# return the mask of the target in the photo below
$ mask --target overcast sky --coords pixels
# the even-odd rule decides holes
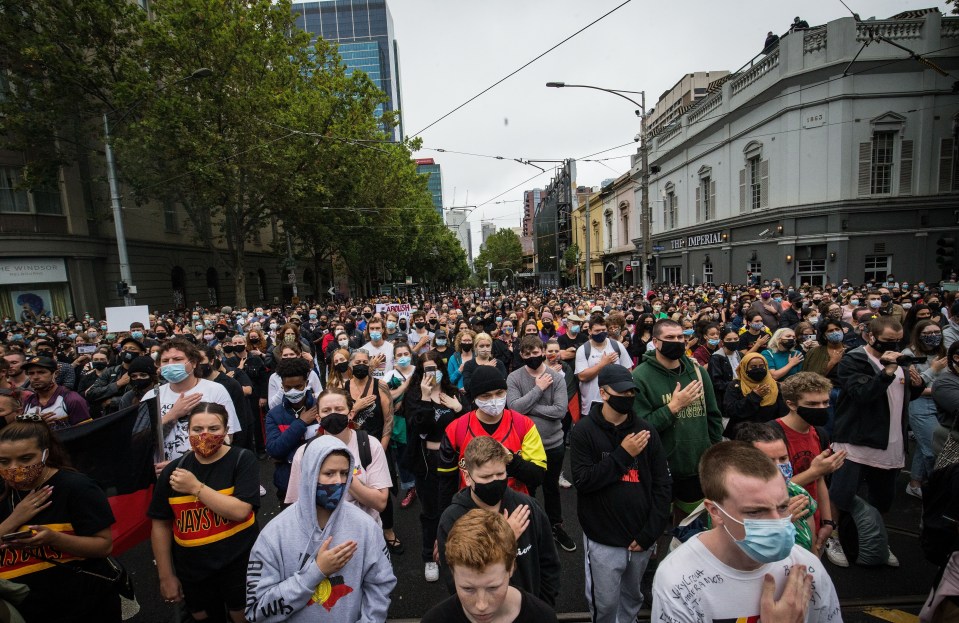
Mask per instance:
[[[470,216],[474,253],[478,252],[481,220],[492,220],[499,228],[520,225],[522,190],[548,185],[555,165],[541,164],[548,171],[523,184],[539,170],[514,162],[512,158],[557,160],[578,158],[626,143],[630,144],[594,157],[605,162],[578,162],[576,185],[593,186],[628,171],[639,122],[630,103],[615,96],[593,90],[545,88],[547,80],[645,92],[649,108],[687,72],[737,69],[759,52],[768,31],[784,34],[797,14],[814,26],[850,15],[839,0],[772,1],[766,0],[692,0],[667,2],[634,0],[463,108],[422,133],[424,148],[413,156],[434,159],[442,165],[444,206],[477,206]],[[417,133],[441,116],[586,25],[621,4],[624,0],[388,0],[399,48],[404,123],[407,135]],[[927,0],[845,0],[863,18],[886,18],[906,10],[937,6],[946,13],[946,3]],[[507,161],[437,152],[435,148],[506,157]]]

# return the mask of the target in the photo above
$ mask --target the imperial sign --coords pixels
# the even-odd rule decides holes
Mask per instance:
[[[719,244],[723,242],[723,236],[722,232],[715,232],[711,233],[694,235],[683,238],[674,239],[670,241],[670,249],[674,250],[714,244]]]

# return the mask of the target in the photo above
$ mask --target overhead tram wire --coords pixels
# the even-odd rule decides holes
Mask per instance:
[[[607,17],[611,15],[631,2],[633,0],[625,0],[625,1],[562,40],[494,83],[487,87],[464,102],[443,115],[419,131],[411,135],[411,137],[416,137],[443,120],[469,104],[497,86],[553,51]]]

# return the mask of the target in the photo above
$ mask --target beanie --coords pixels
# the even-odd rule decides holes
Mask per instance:
[[[473,399],[487,392],[501,389],[506,391],[507,387],[506,380],[502,373],[494,366],[478,365],[472,374],[468,390]]]
[[[139,356],[130,363],[128,370],[128,374],[138,373],[146,373],[155,378],[157,371],[156,365],[151,356]]]

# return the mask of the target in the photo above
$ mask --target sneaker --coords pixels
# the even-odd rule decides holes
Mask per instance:
[[[439,571],[438,564],[434,562],[425,562],[424,574],[425,580],[430,583],[438,581],[439,577]]]
[[[911,496],[917,498],[921,500],[922,498],[922,489],[918,486],[914,486],[910,484],[907,484],[906,489],[906,493]]]
[[[561,524],[555,524],[552,529],[554,539],[560,546],[564,550],[568,552],[574,552],[577,548],[575,543],[572,539],[566,532]]]
[[[849,567],[849,563],[847,558],[838,539],[834,537],[830,537],[826,543],[825,549],[828,560],[834,565],[840,567]]]
[[[408,508],[416,499],[417,495],[415,487],[411,487],[407,492],[405,496],[401,502],[401,508]]]
[[[259,493],[261,497],[265,496],[267,493],[267,491],[264,486],[260,485],[259,488]]]
[[[900,567],[900,562],[890,549],[888,551],[888,557],[886,563],[887,566],[894,567]]]
[[[567,480],[563,472],[559,476],[558,483],[560,487],[564,489],[568,489],[573,486],[571,482]]]

